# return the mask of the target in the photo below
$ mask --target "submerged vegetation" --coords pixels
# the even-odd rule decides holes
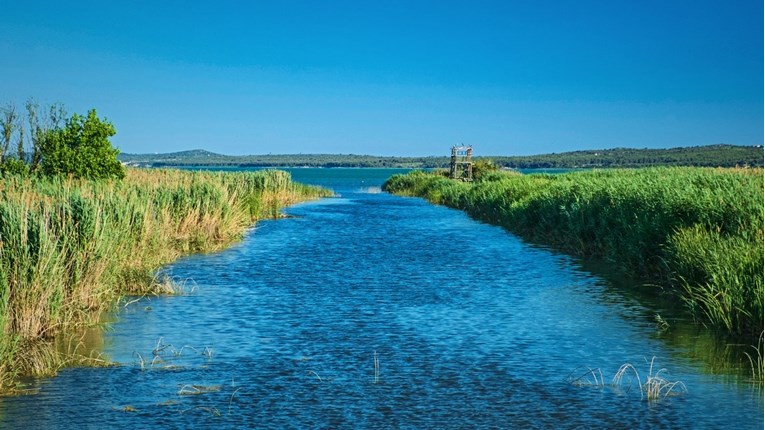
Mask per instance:
[[[754,345],[763,328],[763,169],[659,168],[634,170],[596,170],[554,175],[524,175],[506,172],[488,172],[473,184],[453,181],[437,173],[414,172],[391,177],[382,188],[388,192],[423,197],[432,202],[464,210],[473,217],[502,226],[530,240],[550,245],[575,255],[609,261],[629,274],[656,286],[656,292],[669,291],[681,299],[698,321],[724,334],[743,338]]]
[[[280,208],[295,202],[327,195],[327,190],[296,184],[287,172],[271,171],[230,173],[190,172],[128,169],[124,180],[92,180],[57,177],[7,175],[0,179],[0,350],[0,389],[7,390],[14,388],[18,376],[50,374],[65,363],[65,358],[53,353],[33,354],[34,347],[73,327],[97,322],[102,313],[110,309],[123,294],[147,294],[155,283],[153,276],[156,269],[186,253],[217,250],[241,236],[246,228],[259,218],[278,216]]]

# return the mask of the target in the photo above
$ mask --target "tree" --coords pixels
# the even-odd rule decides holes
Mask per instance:
[[[45,141],[52,136],[51,130],[55,130],[61,128],[65,122],[66,115],[66,111],[62,103],[57,103],[51,104],[48,109],[48,116],[41,119],[38,113],[40,110],[40,105],[31,98],[26,102],[27,118],[29,129],[29,138],[31,154],[28,160],[30,172],[37,172],[41,163],[42,155],[42,147],[45,146]]]
[[[29,168],[32,171],[36,170],[41,158],[40,149],[40,142],[44,134],[43,129],[40,124],[39,118],[37,113],[38,111],[39,105],[30,98],[26,103],[27,117],[29,125],[29,130],[32,155],[31,155]]]
[[[86,179],[125,178],[125,169],[117,159],[120,150],[113,147],[109,139],[117,133],[114,127],[109,121],[99,119],[94,108],[88,112],[86,117],[76,114],[67,120],[64,126],[59,128],[56,124],[39,139],[41,161],[40,170],[45,175],[70,175]],[[56,121],[54,109],[51,109],[51,120]]]
[[[2,115],[0,115],[0,126],[2,133],[0,144],[0,164],[1,164],[10,147],[14,129],[19,125],[17,124],[18,116],[15,106],[11,103],[2,110]]]
[[[18,128],[17,151],[17,156],[19,161],[24,162],[26,154],[24,148],[24,129],[23,124],[20,119],[17,126]]]
[[[18,118],[18,122],[15,127],[18,131],[17,146],[17,159],[9,156],[4,156],[0,165],[0,172],[6,175],[17,175],[24,176],[28,174],[29,168],[25,161],[24,140],[24,128],[20,118]]]

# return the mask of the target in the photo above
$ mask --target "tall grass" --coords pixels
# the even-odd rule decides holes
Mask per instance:
[[[630,170],[619,169],[578,172],[556,175],[526,175],[498,172],[489,174],[472,184],[451,181],[440,175],[421,172],[392,176],[382,188],[389,192],[423,197],[433,202],[465,210],[473,217],[503,226],[530,240],[551,245],[572,254],[609,261],[630,274],[677,294],[701,323],[725,333],[750,338],[753,345],[763,328],[763,169],[659,168]]]
[[[48,339],[70,327],[98,321],[100,314],[111,307],[121,295],[146,292],[151,287],[154,270],[186,253],[216,250],[240,237],[246,228],[259,218],[277,215],[281,207],[298,201],[327,195],[329,191],[293,183],[288,173],[280,171],[225,173],[130,169],[124,181],[90,181],[61,178],[31,178],[7,177],[0,179],[0,389],[11,387],[19,374],[54,371],[57,365],[49,353],[32,365],[28,359],[34,340]]]
[[[642,380],[636,367],[630,363],[626,363],[621,366],[615,374],[610,385],[612,388],[626,388],[627,391],[631,390],[635,381],[640,392],[641,398],[650,401],[656,401],[661,400],[671,395],[678,395],[682,393],[687,392],[687,388],[682,381],[669,381],[663,375],[668,373],[666,369],[662,368],[654,373],[654,367],[655,357],[652,357],[646,378]],[[579,386],[606,387],[607,385],[601,369],[586,368],[588,370],[577,377],[572,377],[575,373],[569,375],[568,380],[572,385]]]

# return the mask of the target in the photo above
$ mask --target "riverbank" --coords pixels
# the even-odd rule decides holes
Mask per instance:
[[[526,175],[502,172],[489,173],[474,183],[455,182],[438,173],[413,172],[407,175],[394,175],[383,185],[383,190],[396,194],[423,197],[434,203],[461,209],[477,219],[500,225],[529,240],[549,245],[573,255],[612,262],[632,276],[654,285],[657,294],[668,292],[681,299],[698,321],[724,334],[741,338],[755,346],[763,327],[763,169],[655,168],[630,170],[619,169],[576,172],[557,175]]]
[[[129,169],[123,181],[93,181],[52,178],[48,179],[9,177],[0,179],[0,331],[0,392],[15,389],[19,377],[50,375],[72,359],[40,345],[52,344],[55,337],[74,328],[94,323],[124,295],[152,293],[167,287],[154,279],[153,273],[159,267],[189,253],[215,251],[241,237],[244,231],[258,219],[279,216],[281,207],[301,201],[330,195],[328,190],[294,183],[287,172],[269,171],[225,173]]]
[[[332,188],[340,197],[292,206],[287,219],[260,222],[239,241],[216,253],[190,255],[161,268],[170,278],[189,281],[185,296],[131,299],[115,313],[107,331],[97,330],[83,342],[116,365],[108,368],[67,368],[54,378],[31,381],[24,387],[37,394],[0,398],[0,428],[53,428],[74,421],[83,428],[374,428],[385,427],[450,428],[561,427],[607,428],[636,427],[675,428],[692,421],[694,428],[762,428],[762,396],[757,386],[748,384],[748,361],[728,360],[708,329],[693,330],[686,315],[638,297],[632,282],[620,287],[602,278],[596,267],[582,265],[582,261],[523,241],[500,228],[470,219],[464,213],[427,203],[423,199],[397,197],[376,191],[395,171],[351,169],[295,169],[292,180]],[[642,382],[650,374],[681,382],[666,399],[646,400],[634,376],[613,387],[610,380],[625,363],[633,364]],[[658,311],[672,327],[660,333],[654,318]]]

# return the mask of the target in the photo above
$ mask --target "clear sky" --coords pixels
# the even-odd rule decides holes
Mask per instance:
[[[763,144],[763,0],[519,1],[290,1],[22,1],[0,0],[0,103],[14,102],[20,108],[30,96],[43,103],[63,102],[70,112],[84,113],[91,108],[114,123],[118,132],[112,141],[124,152],[167,152],[198,148],[228,154],[302,153],[347,153],[385,155],[445,155],[453,144],[472,144],[477,155],[517,155],[617,147],[672,147],[723,143],[751,145]]]

